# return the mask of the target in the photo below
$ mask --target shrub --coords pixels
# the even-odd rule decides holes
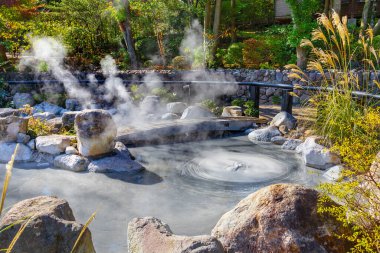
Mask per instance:
[[[310,48],[313,57],[308,66],[309,70],[318,72],[322,77],[322,82],[317,85],[331,88],[313,97],[311,101],[318,109],[318,115],[314,130],[325,138],[324,142],[330,145],[332,150],[338,152],[345,166],[340,175],[341,179],[334,183],[323,183],[320,188],[326,197],[322,198],[319,208],[319,212],[332,215],[346,226],[351,229],[351,233],[336,235],[347,239],[354,244],[351,252],[378,252],[380,245],[380,200],[378,195],[380,187],[379,177],[374,175],[370,168],[371,163],[375,160],[376,154],[380,152],[380,109],[373,107],[372,101],[352,98],[354,90],[370,91],[368,85],[360,85],[357,76],[351,72],[351,68],[359,58],[364,71],[376,71],[375,66],[379,66],[378,57],[380,50],[373,47],[373,37],[370,29],[365,36],[360,36],[360,43],[352,42],[352,38],[347,27],[347,18],[341,19],[335,12],[330,20],[323,14],[318,20],[320,27],[312,32],[312,40],[304,40],[302,45]],[[306,81],[306,75],[294,65],[292,77]],[[328,206],[328,196],[332,196],[342,206]],[[380,88],[378,80],[374,81]]]
[[[243,99],[239,98],[235,99],[231,102],[232,107],[233,106],[238,106],[243,108],[245,101]]]
[[[214,101],[210,99],[206,99],[201,102],[201,106],[209,110],[214,114],[217,116],[220,116],[222,113],[222,108],[217,105]]]
[[[234,43],[229,46],[229,48],[225,51],[225,55],[223,57],[223,66],[226,68],[241,68],[243,65],[243,52],[244,44],[242,43]]]
[[[151,92],[152,94],[160,97],[163,102],[167,103],[171,102],[175,102],[177,99],[177,95],[169,90],[165,88],[154,88]]]
[[[272,98],[272,103],[276,105],[282,104],[281,103],[281,97],[276,95],[273,95]]]
[[[253,102],[255,101],[249,100],[245,102],[244,105],[245,110],[244,111],[245,116],[256,117],[260,116],[259,115],[259,111],[255,108],[255,103]]]
[[[191,65],[187,58],[184,56],[176,56],[172,61],[173,68],[175,69],[182,70],[186,70],[191,69]]]
[[[267,62],[270,60],[269,55],[270,55],[270,51],[268,46],[265,42],[255,39],[249,39],[242,42],[244,43],[243,54],[243,65],[247,68],[258,68],[260,67],[260,63]]]

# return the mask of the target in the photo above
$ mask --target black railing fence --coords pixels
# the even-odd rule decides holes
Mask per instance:
[[[282,90],[281,107],[281,111],[285,111],[292,114],[293,96],[289,93],[296,89],[293,85],[289,84],[274,84],[262,82],[239,82],[217,81],[160,81],[160,83],[165,84],[175,84],[182,85],[183,89],[190,89],[192,84],[201,85],[201,84],[208,85],[230,85],[232,84],[242,86],[248,86],[249,88],[250,99],[254,101],[255,109],[259,110],[260,104],[260,88],[268,88],[270,87],[280,89]],[[39,85],[48,83],[51,84],[59,84],[63,82],[56,80],[42,80],[20,81],[5,81],[10,85],[26,84],[33,85]],[[380,94],[374,94],[361,91],[354,91],[350,94],[359,98],[369,98],[373,99],[380,100]],[[301,90],[322,91],[328,91],[334,89],[330,87],[304,86],[297,86],[297,89]],[[142,84],[146,81],[127,80],[123,80],[124,85],[137,84]],[[77,82],[80,84],[89,84],[93,82],[89,80],[78,80]],[[97,80],[97,84],[104,84],[106,80]]]

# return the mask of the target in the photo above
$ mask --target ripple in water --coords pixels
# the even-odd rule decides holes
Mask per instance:
[[[181,175],[210,181],[216,181],[234,183],[263,183],[278,180],[287,177],[292,172],[293,168],[286,163],[264,154],[239,153],[223,149],[206,151],[200,153],[199,156],[185,163],[180,167]]]

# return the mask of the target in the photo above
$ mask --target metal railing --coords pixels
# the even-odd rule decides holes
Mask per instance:
[[[295,90],[294,86],[290,84],[276,84],[261,82],[240,82],[218,81],[160,81],[160,83],[165,84],[182,84],[184,89],[185,87],[190,89],[190,85],[194,84],[215,85],[231,85],[248,86],[249,88],[250,99],[254,101],[254,106],[257,111],[259,111],[260,103],[260,88],[276,88],[282,90],[281,101],[281,111],[285,111],[292,114],[293,98],[289,93]],[[13,80],[15,81],[5,81],[10,85],[27,84],[31,85],[50,84],[60,84],[63,82],[56,80],[43,80],[21,81]],[[354,91],[350,94],[362,98],[371,98],[380,100],[380,94],[374,94],[361,91]],[[297,86],[297,90],[325,91],[333,90],[333,88],[329,87],[305,86]],[[146,83],[145,81],[133,80],[122,80],[124,85],[137,84],[141,84]],[[78,80],[77,83],[82,84],[88,84],[93,83],[89,80]],[[97,80],[96,83],[99,84],[104,84],[106,80]]]

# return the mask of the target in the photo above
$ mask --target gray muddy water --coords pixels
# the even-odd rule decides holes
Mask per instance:
[[[114,253],[127,252],[127,224],[133,217],[154,216],[169,224],[175,234],[189,235],[208,234],[221,216],[247,195],[266,185],[281,182],[289,182],[312,186],[319,180],[319,175],[305,168],[295,153],[282,151],[279,147],[271,144],[256,145],[248,141],[246,136],[195,142],[130,148],[131,153],[146,167],[146,172],[137,175],[78,173],[48,168],[39,168],[35,165],[16,166],[13,172],[6,201],[8,207],[20,200],[41,195],[54,195],[68,200],[78,221],[84,223],[93,212],[97,210],[97,215],[90,227],[97,253]],[[0,165],[1,170],[0,181],[4,179],[4,165]]]

